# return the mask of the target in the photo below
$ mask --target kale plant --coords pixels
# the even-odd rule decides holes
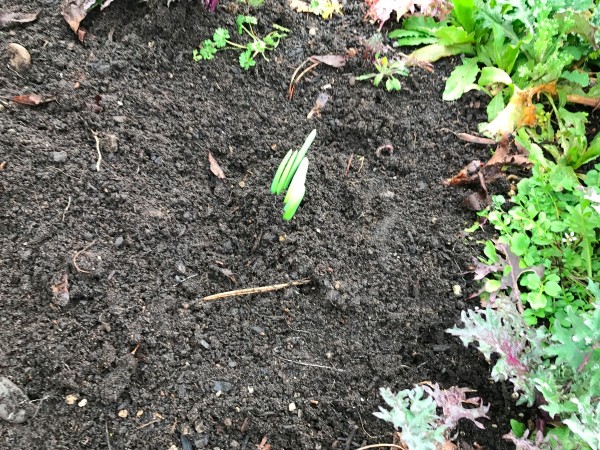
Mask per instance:
[[[482,429],[483,425],[476,419],[487,418],[488,406],[483,405],[483,401],[477,397],[467,398],[466,393],[473,391],[467,388],[459,388],[455,386],[447,390],[440,389],[439,384],[429,384],[417,385],[412,389],[406,389],[394,394],[388,388],[383,388],[379,391],[391,410],[387,410],[381,407],[379,412],[373,413],[377,417],[392,423],[396,430],[401,431],[401,439],[404,445],[410,450],[436,450],[438,444],[443,444],[447,439],[447,433],[455,427],[461,418],[469,419]],[[471,408],[464,408],[464,404],[477,405]],[[441,415],[437,410],[441,408]]]
[[[600,446],[600,291],[597,283],[589,281],[586,290],[591,307],[585,311],[577,310],[570,305],[566,306],[561,320],[556,320],[548,327],[542,326],[535,328],[527,324],[512,302],[503,296],[495,301],[496,309],[471,310],[462,314],[463,328],[453,328],[447,331],[461,339],[465,346],[476,341],[480,350],[489,362],[494,354],[496,359],[492,371],[492,378],[496,381],[512,381],[519,404],[525,403],[529,406],[538,405],[552,421],[561,421],[576,436],[591,448],[596,449]]]

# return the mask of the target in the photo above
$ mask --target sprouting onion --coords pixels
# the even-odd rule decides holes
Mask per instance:
[[[278,195],[285,190],[287,190],[284,200],[284,206],[283,219],[288,221],[292,219],[300,204],[304,197],[306,191],[305,184],[309,162],[305,155],[312,144],[316,136],[316,130],[313,130],[307,137],[303,145],[299,151],[289,151],[280,164],[271,185],[271,193]]]
[[[293,152],[291,149],[290,149],[280,164],[278,168],[274,178],[272,182],[270,190],[272,194],[277,194],[277,187],[282,174],[287,164],[290,159]]]
[[[305,184],[309,161],[305,156],[301,162],[286,194],[284,201],[285,206],[284,207],[283,219],[289,221],[293,217],[305,195]]]

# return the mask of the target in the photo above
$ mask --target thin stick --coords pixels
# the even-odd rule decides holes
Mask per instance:
[[[102,155],[100,151],[100,141],[96,132],[94,131],[92,131],[96,144],[96,148],[98,156],[98,159],[96,165],[96,169],[98,173],[100,170],[100,164],[102,160]]]
[[[354,157],[354,153],[352,153],[349,158],[347,164],[344,174],[345,177],[347,177],[349,173],[349,170],[351,166]]]
[[[70,206],[71,202],[71,196],[68,197],[68,202],[63,212],[62,218],[62,222],[64,222],[65,216]]]
[[[269,292],[284,289],[293,286],[303,285],[308,283],[312,280],[308,279],[304,279],[300,280],[297,280],[286,283],[266,286],[251,288],[242,289],[224,292],[207,296],[201,299],[205,301],[208,301],[238,296],[255,294]]]
[[[327,369],[333,370],[341,372],[345,372],[345,370],[343,369],[336,368],[331,366],[327,366],[309,363],[298,361],[296,361],[281,357],[278,356],[280,359],[288,362],[300,365],[311,367]]]
[[[80,268],[77,263],[77,259],[81,253],[85,252],[87,250],[93,245],[94,245],[96,241],[94,240],[89,244],[81,250],[76,252],[73,256],[72,261],[74,266],[78,272],[87,273],[92,273],[89,271],[87,271]]]
[[[107,442],[107,446],[108,450],[112,450],[112,448],[110,444],[110,438],[107,421],[105,421],[106,436]]]
[[[369,445],[362,447],[356,450],[364,450],[381,447],[386,447],[398,449],[402,450],[406,450],[405,447],[402,447],[395,444],[371,444],[373,445]]]
[[[153,424],[161,421],[161,419],[159,418],[152,420],[151,421],[136,428],[135,430],[139,430],[149,426]]]
[[[194,274],[178,282],[171,287],[176,287],[185,282],[189,280],[198,276],[200,274]]]

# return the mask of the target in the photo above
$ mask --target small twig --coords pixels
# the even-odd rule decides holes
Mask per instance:
[[[70,206],[71,202],[71,196],[68,197],[68,202],[63,212],[62,218],[62,222],[64,222],[65,216]]]
[[[172,286],[172,287],[176,287],[189,280],[198,276],[200,274],[194,274],[178,282],[173,285]]]
[[[72,262],[77,271],[83,273],[91,273],[90,271],[84,270],[79,267],[77,263],[77,259],[81,253],[82,253],[88,250],[91,246],[95,244],[95,240],[89,244],[81,250],[77,251],[73,256],[72,258]]]
[[[274,285],[265,286],[253,288],[249,288],[236,290],[210,295],[202,298],[203,301],[208,301],[238,296],[255,294],[269,292],[284,289],[293,286],[303,285],[308,283],[312,280],[308,279],[303,279],[301,280],[297,280],[286,283]]]
[[[158,418],[151,420],[151,421],[136,428],[136,431],[147,427],[153,424],[161,421],[161,419],[159,418]]]
[[[306,63],[312,61],[309,57],[301,63],[296,69],[293,74],[291,78],[288,90],[288,99],[291,100],[293,96],[294,92],[294,88],[303,76],[311,70],[320,64],[318,61],[314,63],[307,68],[297,76],[296,76],[300,70]]]
[[[362,447],[358,448],[357,450],[364,450],[376,448],[381,447],[386,447],[398,449],[402,450],[406,450],[405,447],[399,446],[395,444],[371,444],[373,445],[369,445]]]
[[[344,174],[345,177],[347,177],[354,157],[354,153],[352,153],[349,158],[347,164]]]
[[[278,356],[277,357],[281,360],[300,365],[305,366],[318,368],[327,369],[333,370],[341,372],[345,372],[345,369],[342,369],[336,368],[332,366],[327,366],[309,363],[304,362],[300,361],[296,361],[285,358]]]
[[[112,448],[110,444],[110,437],[108,428],[108,424],[106,420],[105,422],[106,436],[107,442],[107,446],[108,450],[112,450]]]
[[[100,151],[100,141],[96,132],[92,131],[96,144],[96,151],[97,149],[98,159],[96,165],[96,171],[99,172],[100,170],[100,164],[102,160],[102,155]]]
[[[350,446],[356,434],[358,427],[354,426],[351,432],[347,438],[346,441],[345,450],[350,450]]]

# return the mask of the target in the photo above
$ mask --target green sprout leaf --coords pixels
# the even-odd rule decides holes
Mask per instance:
[[[218,50],[215,46],[213,41],[206,39],[202,44],[199,50],[194,57],[196,61],[197,60],[201,59],[205,60],[209,60],[213,59]]]
[[[241,53],[239,57],[239,63],[240,65],[243,69],[248,70],[252,67],[256,65],[256,62],[252,56],[252,53],[250,49],[246,50],[246,51]]]
[[[215,32],[213,36],[214,46],[218,48],[222,48],[226,46],[227,45],[227,41],[230,37],[228,30],[223,28],[218,28]]]
[[[274,178],[272,182],[270,190],[272,194],[277,194],[277,187],[288,162],[290,159],[292,155],[293,151],[290,149],[280,164],[278,168]]]

